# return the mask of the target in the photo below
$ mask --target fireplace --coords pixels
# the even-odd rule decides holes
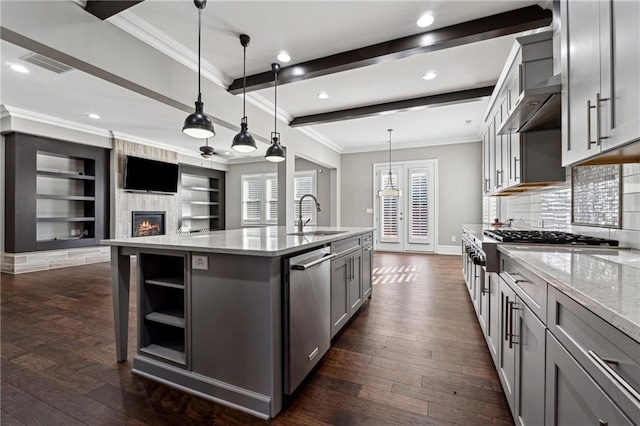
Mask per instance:
[[[132,214],[132,236],[135,237],[146,236],[161,235],[165,235],[165,212],[134,211]]]

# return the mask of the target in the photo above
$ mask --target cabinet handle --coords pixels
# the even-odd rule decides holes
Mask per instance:
[[[502,173],[502,170],[496,170],[496,188],[498,188],[502,187],[502,180],[500,177]]]
[[[345,266],[345,281],[349,281],[350,279],[350,262],[348,258],[347,259]]]
[[[503,312],[504,332],[504,340],[507,341],[509,337],[509,330],[508,326],[509,322],[509,311],[508,307],[509,301],[509,297],[507,296],[506,295],[505,300]]]
[[[515,316],[514,311],[518,309],[515,301],[510,301],[512,302],[508,302],[510,314],[509,329],[509,346],[510,350],[513,346],[513,345],[518,343],[514,340],[515,335],[514,332],[514,326]]]
[[[516,284],[522,282],[526,282],[526,280],[520,280],[513,277],[510,273],[506,271],[502,271],[503,274],[507,276],[508,279],[512,281]]]
[[[601,109],[600,105],[602,101],[608,101],[610,98],[600,98],[600,93],[596,93],[596,121],[597,119],[596,126],[596,146],[600,146],[601,139],[606,139],[610,138],[605,136],[605,137],[601,136]]]
[[[629,394],[635,398],[636,402],[640,402],[640,394],[614,370],[608,365],[615,360],[606,360],[606,361],[599,356],[591,350],[589,350],[588,353],[598,365],[617,381],[619,385],[623,387]]]
[[[485,281],[487,280],[482,280],[481,283],[481,293],[484,294],[490,294],[490,284],[488,289]]]
[[[591,103],[590,99],[588,100],[587,101],[587,149],[589,150],[591,149],[591,145],[594,144],[599,143],[599,141],[591,141],[591,109],[596,107],[591,105]]]
[[[485,193],[489,193],[489,184],[490,180],[489,178],[485,178],[484,181],[485,181],[484,190]]]
[[[354,274],[355,264],[353,255],[350,259],[351,265],[351,269],[350,267],[351,273],[350,280],[353,280],[354,278]]]
[[[520,161],[520,158],[518,158],[514,156],[514,180],[518,180],[520,179],[520,175],[519,177],[517,171],[518,170],[517,165],[516,163]]]

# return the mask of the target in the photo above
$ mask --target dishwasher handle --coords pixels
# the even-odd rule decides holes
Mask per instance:
[[[321,263],[334,258],[338,255],[335,253],[329,253],[324,256],[320,258],[306,264],[293,264],[291,265],[291,269],[296,270],[306,270]]]

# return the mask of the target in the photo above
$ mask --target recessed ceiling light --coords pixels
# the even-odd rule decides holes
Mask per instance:
[[[432,71],[427,72],[422,78],[426,80],[431,80],[436,78],[437,76],[437,72],[434,70],[430,70]]]
[[[31,71],[25,67],[21,65],[17,64],[11,64],[10,67],[13,70],[20,73],[28,73]]]
[[[318,93],[317,97],[320,99],[325,99],[329,98],[329,95],[325,92],[322,92]]]
[[[92,119],[96,119],[96,120],[101,118],[98,114],[94,113],[87,113],[86,116]]]
[[[291,60],[291,56],[286,52],[283,51],[279,53],[277,57],[278,60],[285,63],[290,61]]]
[[[424,28],[429,26],[433,24],[435,20],[435,18],[432,13],[428,12],[423,15],[418,19],[416,23],[419,27]]]

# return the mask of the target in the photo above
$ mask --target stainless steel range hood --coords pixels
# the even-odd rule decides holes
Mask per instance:
[[[498,134],[508,134],[560,128],[561,124],[561,74],[556,74],[543,83],[539,85],[526,89],[522,92],[512,109],[508,112],[508,116],[501,126],[498,130]]]

